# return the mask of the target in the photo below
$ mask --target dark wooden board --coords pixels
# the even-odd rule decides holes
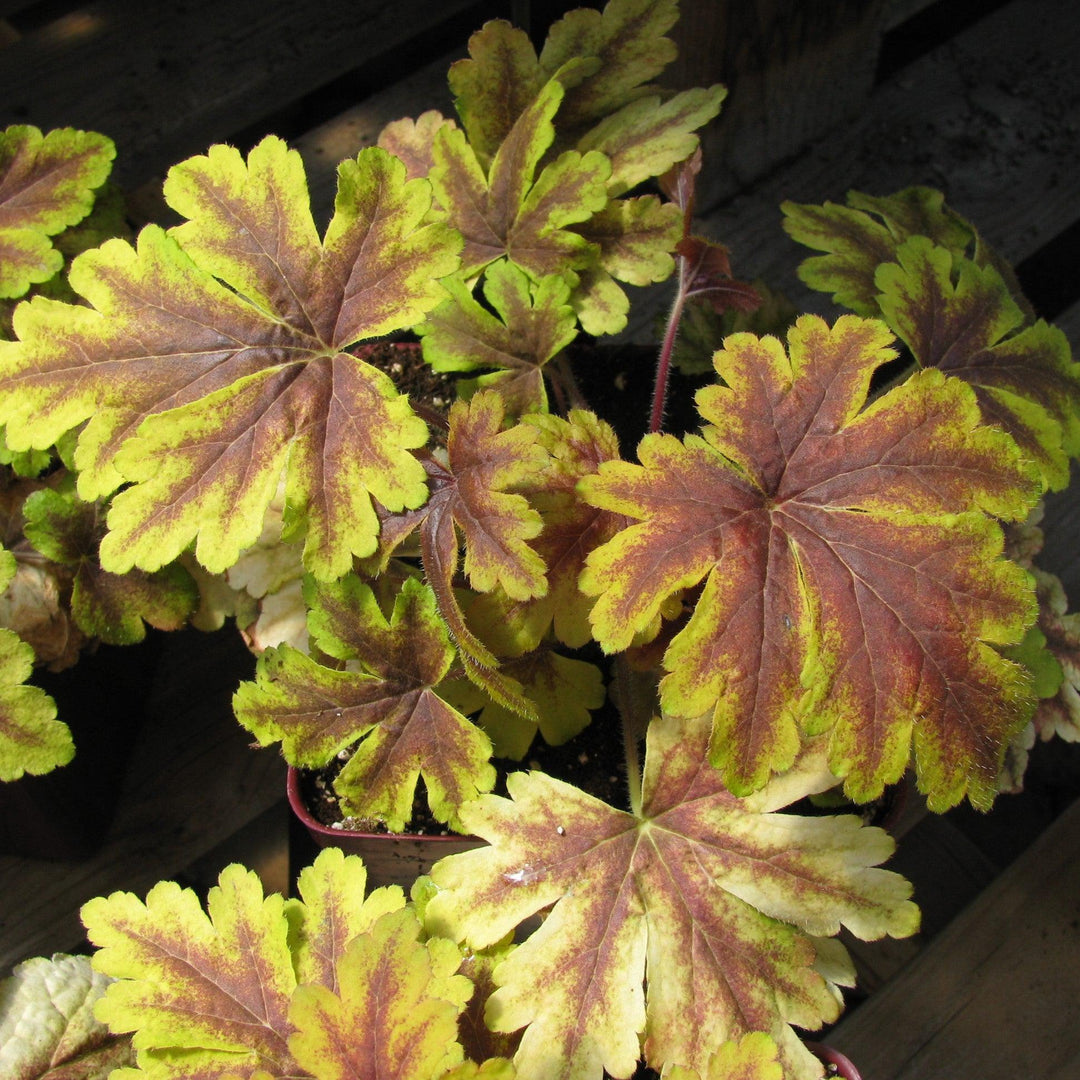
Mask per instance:
[[[898,976],[891,980],[831,1033],[829,1042],[850,1056],[865,1077],[877,1080],[1073,1080],[1080,1075],[1080,880],[1080,805],[1079,801],[959,916]]]
[[[143,0],[100,0],[79,7],[8,46],[0,56],[0,125],[29,122],[42,128],[73,126],[103,131],[118,143],[116,178],[128,186],[140,183],[190,154],[201,152],[305,94],[410,41],[416,35],[470,6],[469,0],[445,0],[437,5],[423,0],[309,0],[305,4],[260,0],[187,0],[183,3],[148,3]]]

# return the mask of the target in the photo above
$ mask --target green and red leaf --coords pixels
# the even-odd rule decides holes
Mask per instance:
[[[0,781],[17,780],[25,774],[40,775],[69,762],[75,753],[70,731],[66,725],[56,719],[56,705],[52,698],[38,687],[24,684],[33,669],[34,651],[11,630],[0,628]]]
[[[575,139],[589,126],[651,92],[649,82],[677,57],[675,42],[664,35],[678,20],[677,0],[610,0],[601,11],[585,8],[572,10],[552,25],[539,57],[541,71],[549,78],[569,64],[586,58],[600,61],[573,82],[560,112],[560,127]]]
[[[894,260],[879,267],[875,277],[880,309],[892,329],[905,341],[920,366],[936,367],[973,385],[984,419],[1009,431],[1026,455],[1038,463],[1047,486],[1057,489],[1069,483],[1069,457],[1080,453],[1080,366],[1071,361],[1069,345],[1064,333],[1040,320],[1030,324],[997,270],[953,253],[923,237],[913,237],[898,247]]]
[[[746,794],[792,764],[804,734],[831,730],[830,763],[852,797],[867,800],[903,774],[913,751],[921,785],[935,809],[947,807],[966,795],[978,806],[988,806],[1004,748],[1034,707],[1023,670],[1003,659],[994,646],[1018,642],[1035,613],[1027,574],[1003,558],[1000,527],[988,516],[1021,520],[1038,494],[1040,484],[1008,435],[981,424],[971,388],[929,368],[865,407],[873,370],[894,355],[885,326],[845,316],[831,328],[814,316],[803,316],[789,334],[789,352],[775,339],[733,334],[713,360],[724,383],[698,392],[699,410],[708,423],[700,437],[646,436],[639,448],[640,465],[609,461],[581,485],[588,502],[636,521],[591,555],[581,579],[582,590],[598,598],[592,612],[593,631],[606,650],[624,649],[678,590],[704,583],[688,622],[667,647],[661,699],[666,710],[687,717],[709,711],[714,725],[710,754],[733,790]]]
[[[168,881],[154,886],[144,903],[128,892],[91,900],[81,911],[91,941],[99,948],[94,958],[95,969],[117,979],[96,1008],[96,1016],[115,1033],[133,1032],[140,1067],[147,1075],[185,1075],[177,1067],[185,1062],[192,1077],[252,1077],[263,1072],[276,1080],[304,1077],[288,1047],[288,1009],[297,981],[287,939],[288,926],[281,896],[264,897],[258,876],[236,865],[226,868],[208,898],[206,915],[194,893]]]
[[[391,1076],[396,1080],[434,1080],[462,1061],[463,1051],[457,1037],[457,1020],[473,990],[467,977],[456,974],[462,955],[453,943],[440,937],[422,941],[420,924],[412,909],[403,908],[381,915],[368,930],[356,937],[337,964],[337,990],[318,984],[302,985],[293,995],[289,1018],[295,1030],[288,1043],[299,1064],[319,1080],[376,1080]]]
[[[578,649],[593,638],[588,616],[594,601],[580,590],[577,583],[589,552],[609,540],[628,523],[625,516],[593,507],[576,494],[579,480],[597,471],[602,462],[619,459],[618,439],[611,426],[586,410],[572,410],[566,419],[550,415],[528,417],[526,423],[537,431],[538,440],[550,456],[545,471],[526,491],[530,504],[539,512],[544,528],[531,544],[547,568],[548,589],[542,596],[516,601],[500,589],[479,596],[469,605],[468,618],[481,638],[501,656],[519,656],[536,648],[550,628],[559,642]]]
[[[607,204],[606,184],[611,168],[604,154],[565,151],[537,173],[538,165],[555,138],[552,119],[565,93],[559,78],[552,78],[514,122],[486,170],[462,130],[442,127],[436,135],[431,180],[439,202],[464,237],[461,274],[468,278],[498,258],[507,257],[535,279],[583,265],[591,253],[586,240],[566,227],[584,221]]]
[[[424,444],[428,431],[385,374],[344,351],[349,345],[417,322],[444,297],[437,280],[456,269],[458,238],[444,225],[427,223],[431,193],[425,180],[406,181],[404,166],[381,149],[371,148],[340,166],[336,212],[321,242],[314,228],[300,158],[270,137],[244,158],[225,146],[174,167],[166,184],[166,199],[189,220],[169,233],[148,225],[134,249],[118,239],[79,257],[72,265],[71,284],[93,307],[75,307],[38,298],[16,310],[15,328],[22,341],[2,344],[0,404],[11,447],[45,446],[86,419],[76,454],[80,495],[91,500],[132,481],[114,500],[100,557],[109,571],[158,570],[195,539],[198,559],[211,570],[225,570],[259,535],[266,510],[285,472],[289,539],[306,535],[305,564],[320,577],[334,578],[375,548],[378,525],[371,498],[392,509],[419,505],[426,497],[423,469],[409,451]]]
[[[325,765],[333,756],[352,747],[351,756],[334,783],[346,814],[385,823],[390,830],[401,831],[410,819],[417,778],[423,774],[430,810],[438,820],[456,825],[459,806],[495,783],[487,737],[432,690],[448,673],[454,653],[445,626],[437,615],[433,592],[414,579],[406,580],[389,620],[383,615],[370,588],[351,575],[335,583],[309,588],[310,628],[321,651],[339,660],[358,660],[366,670],[334,670],[285,645],[261,656],[255,683],[243,683],[233,699],[237,719],[264,745],[279,741],[289,763],[310,767]]]
[[[799,267],[799,277],[812,288],[832,293],[834,301],[861,315],[872,316],[879,314],[875,276],[879,265],[895,261],[898,247],[911,236],[925,236],[956,254],[963,254],[977,235],[971,225],[945,205],[943,194],[927,187],[910,187],[882,199],[853,191],[848,193],[846,206],[828,202],[823,205],[783,203],[784,228],[795,240],[827,254],[806,259]]]
[[[114,144],[103,135],[66,128],[51,131],[44,135],[35,126],[12,126],[0,133],[0,299],[22,296],[32,285],[47,281],[61,269],[64,256],[53,246],[50,238],[83,220],[93,207],[95,192],[107,179],[115,152]]]
[[[151,574],[137,569],[120,576],[103,570],[98,561],[98,547],[105,528],[99,504],[82,501],[73,491],[45,488],[30,495],[24,505],[26,538],[47,558],[73,569],[71,612],[79,629],[86,635],[114,645],[132,644],[144,639],[147,624],[162,630],[180,629],[196,609],[199,591],[193,578],[181,565],[175,563]]]
[[[686,723],[667,717],[650,725],[641,815],[619,811],[543,773],[515,774],[508,781],[509,799],[486,795],[464,811],[465,825],[492,846],[442,860],[432,872],[439,891],[427,906],[427,925],[483,949],[528,918],[551,907],[542,924],[494,972],[499,988],[487,1004],[488,1024],[498,1031],[525,1030],[515,1061],[520,1080],[598,1080],[604,1068],[617,1077],[633,1073],[643,1034],[646,1060],[656,1069],[678,1062],[704,1073],[710,1056],[725,1042],[759,1030],[773,1035],[792,1078],[821,1075],[788,1025],[815,1028],[836,1018],[841,1004],[835,985],[817,969],[817,936],[837,934],[842,924],[864,939],[913,934],[919,919],[903,878],[874,867],[890,855],[893,842],[880,830],[862,828],[856,817],[812,819],[774,813],[768,796],[740,801],[724,789],[718,773],[703,760],[709,737],[707,717]]]
[[[563,277],[553,274],[532,285],[527,276],[510,262],[493,265],[484,277],[483,295],[492,310],[482,305],[460,281],[450,280],[445,285],[451,297],[428,315],[427,321],[414,329],[423,337],[424,359],[438,371],[469,371],[479,368],[499,368],[498,374],[480,379],[480,385],[495,390],[505,401],[508,413],[515,415],[536,411],[547,411],[547,396],[544,384],[544,366],[577,336],[577,320],[569,301],[570,287]]]

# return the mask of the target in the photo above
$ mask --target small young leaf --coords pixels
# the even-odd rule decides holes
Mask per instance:
[[[83,502],[72,490],[43,489],[30,495],[24,505],[26,538],[47,558],[74,569],[71,597],[71,612],[79,629],[86,635],[116,645],[132,644],[145,639],[145,623],[163,630],[180,629],[195,610],[198,599],[196,582],[182,565],[174,564],[150,574],[137,569],[120,576],[103,571],[98,562],[98,547],[104,529],[98,504]]]
[[[0,627],[0,781],[17,780],[25,774],[40,775],[69,762],[75,753],[70,731],[66,725],[56,719],[56,703],[39,687],[23,685],[33,669],[34,650],[10,630]]]
[[[112,1071],[134,1062],[130,1039],[110,1035],[105,1026],[94,1019],[93,1010],[111,980],[92,969],[89,958],[56,954],[50,959],[38,957],[17,965],[11,977],[0,983],[0,1075],[6,1080],[107,1080]]]
[[[407,179],[426,178],[434,162],[434,140],[439,129],[445,125],[456,127],[454,121],[444,117],[438,110],[427,110],[416,119],[404,118],[387,124],[380,133],[377,145],[397,157],[405,164]]]
[[[316,984],[300,986],[293,996],[289,1019],[296,1030],[288,1043],[300,1066],[320,1080],[376,1080],[391,1076],[396,1080],[433,1080],[461,1062],[464,1053],[457,1037],[457,1020],[473,990],[468,979],[456,973],[462,954],[452,942],[438,938],[421,941],[421,927],[413,910],[405,908],[382,915],[371,927],[355,938],[337,965],[338,991]]]
[[[515,1061],[520,1080],[598,1080],[604,1067],[615,1076],[633,1073],[643,1032],[646,1058],[654,1069],[681,1062],[704,1073],[710,1055],[723,1043],[756,1030],[771,1033],[793,1078],[821,1075],[787,1025],[815,1028],[837,1017],[838,991],[817,969],[815,936],[836,934],[842,923],[859,937],[906,936],[917,929],[918,915],[902,877],[873,867],[889,856],[893,842],[880,830],[863,828],[856,817],[813,818],[776,814],[768,795],[740,801],[724,789],[717,772],[701,767],[709,736],[707,717],[685,723],[666,717],[650,724],[641,815],[621,812],[539,772],[513,774],[507,783],[511,799],[486,795],[462,812],[467,827],[492,845],[440,861],[431,874],[439,889],[426,908],[427,926],[481,948],[494,943],[531,915],[551,907],[542,924],[494,972],[499,989],[488,1002],[487,1021],[497,1031],[525,1030]]]
[[[52,246],[49,238],[84,219],[94,203],[94,190],[102,185],[108,176],[115,153],[114,143],[103,135],[66,128],[54,130],[44,135],[35,127],[23,124],[0,131],[0,299],[22,296],[32,284],[45,282],[63,266],[63,255]]]
[[[435,137],[434,162],[430,175],[438,200],[464,237],[461,276],[468,277],[505,255],[535,279],[582,265],[590,256],[588,241],[566,227],[584,221],[607,204],[606,184],[611,168],[604,154],[566,151],[536,174],[541,159],[555,137],[552,119],[564,94],[562,82],[553,77],[518,118],[495,154],[489,169],[485,170],[462,130],[443,127]]]
[[[437,371],[469,371],[481,366],[502,369],[498,376],[483,383],[500,394],[512,415],[547,410],[547,397],[544,386],[543,366],[574,339],[577,333],[575,312],[569,303],[570,287],[562,276],[552,275],[531,286],[528,277],[510,262],[493,265],[484,277],[483,295],[497,315],[480,304],[463,284],[452,279],[445,284],[451,298],[430,313],[427,321],[414,329],[422,336],[425,360]]]
[[[526,755],[538,728],[548,745],[561,745],[585,728],[591,720],[590,711],[601,707],[606,697],[602,673],[593,664],[560,655],[548,648],[541,648],[501,665],[501,670],[519,683],[528,699],[535,704],[537,717],[535,721],[523,717],[486,697],[476,684],[463,680],[444,683],[439,692],[463,713],[479,712],[478,723],[492,741],[494,755],[520,760]]]
[[[831,328],[814,316],[803,316],[789,333],[790,357],[777,340],[734,334],[713,360],[724,383],[698,392],[699,409],[708,423],[701,437],[646,436],[639,448],[640,465],[608,461],[580,486],[590,504],[637,520],[589,557],[580,585],[595,601],[593,627],[605,650],[624,649],[678,590],[706,582],[688,622],[666,649],[661,697],[665,709],[686,717],[710,710],[715,724],[711,755],[733,790],[746,794],[792,764],[804,731],[832,730],[830,763],[852,797],[870,799],[902,775],[914,748],[920,783],[934,808],[944,809],[966,795],[978,806],[988,806],[1004,748],[1034,707],[1022,669],[1002,659],[992,646],[1017,642],[1035,613],[1030,585],[1022,570],[1001,558],[1001,529],[985,515],[1022,519],[1040,490],[1037,478],[1005,433],[980,425],[971,388],[930,368],[862,410],[873,369],[893,355],[884,326],[845,315]]]

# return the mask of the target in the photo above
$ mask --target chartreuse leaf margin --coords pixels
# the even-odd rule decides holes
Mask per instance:
[[[0,343],[0,413],[11,449],[44,448],[84,421],[75,456],[80,496],[91,501],[128,484],[113,500],[100,553],[104,569],[121,574],[134,567],[153,572],[174,559],[194,540],[196,557],[209,571],[223,571],[255,540],[284,473],[286,486],[285,539],[305,539],[304,563],[317,576],[334,579],[375,548],[378,526],[372,499],[391,510],[419,506],[428,496],[423,469],[409,451],[425,444],[428,430],[385,374],[346,352],[352,344],[415,324],[444,297],[437,280],[457,270],[461,240],[448,226],[428,220],[432,197],[426,179],[406,180],[404,164],[379,148],[370,148],[339,166],[336,211],[322,239],[315,232],[300,155],[268,136],[245,159],[231,147],[218,146],[171,169],[164,189],[167,203],[188,220],[170,231],[147,225],[134,246],[116,239],[78,257],[70,269],[71,286],[90,306],[73,306],[38,297],[18,307],[13,321],[19,341]]]
[[[787,349],[775,338],[733,334],[713,359],[722,383],[701,389],[696,400],[705,424],[699,436],[647,435],[638,448],[639,464],[609,461],[580,483],[586,501],[635,522],[590,554],[579,584],[597,600],[590,616],[597,639],[609,651],[624,649],[678,591],[703,583],[688,621],[666,648],[660,692],[663,708],[686,718],[708,712],[714,725],[709,755],[734,791],[745,795],[793,764],[805,735],[829,732],[831,766],[853,799],[871,799],[902,776],[912,756],[931,807],[942,810],[966,796],[980,808],[992,803],[1004,748],[1030,717],[1035,702],[1024,669],[1002,657],[995,647],[1016,644],[1036,615],[1030,576],[1003,556],[999,519],[1022,520],[1041,492],[1039,478],[1008,435],[982,423],[973,392],[962,381],[928,368],[866,405],[871,374],[894,355],[891,333],[879,322],[845,315],[830,327],[817,316],[802,316],[789,334]]]
[[[397,1080],[480,1077],[512,1080],[506,1062],[493,1061],[480,1070],[465,1060],[457,1029],[458,1019],[473,991],[469,979],[457,972],[463,956],[453,941],[426,937],[415,912],[396,885],[375,890],[365,897],[366,871],[359,859],[328,848],[299,876],[299,899],[265,896],[256,875],[237,865],[227,867],[208,896],[205,912],[194,892],[167,881],[154,886],[144,901],[121,891],[85,904],[81,914],[96,951],[94,970],[112,979],[95,1013],[114,1035],[128,1034],[137,1053],[136,1066],[113,1074],[113,1080],[305,1080],[370,1080],[392,1076]]]
[[[704,757],[709,737],[708,717],[688,722],[665,716],[650,724],[641,813],[618,810],[572,786],[538,772],[511,774],[507,798],[489,794],[468,805],[461,814],[467,827],[491,845],[440,860],[431,873],[439,890],[425,908],[428,929],[480,949],[494,944],[531,916],[550,908],[542,924],[493,971],[498,990],[487,1000],[486,1021],[496,1032],[525,1029],[515,1059],[519,1080],[600,1080],[603,1068],[615,1076],[631,1076],[644,1039],[645,1060],[657,1070],[676,1063],[706,1073],[710,1056],[723,1044],[760,1030],[775,1040],[790,1078],[819,1077],[820,1069],[789,1026],[815,1029],[837,1017],[841,1005],[837,986],[854,976],[843,950],[825,939],[845,926],[859,937],[906,936],[918,928],[918,911],[908,898],[911,887],[898,875],[875,867],[892,853],[892,839],[851,816],[824,819],[778,814],[768,789],[746,800],[732,796]],[[789,784],[779,798],[782,806],[793,793]]]

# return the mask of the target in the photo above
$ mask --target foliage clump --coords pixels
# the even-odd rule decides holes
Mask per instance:
[[[855,804],[876,799],[911,770],[931,809],[992,804],[1008,755],[1029,731],[1076,730],[1076,628],[1054,583],[1033,566],[1032,513],[1044,491],[1061,487],[1080,444],[1080,377],[1060,333],[1032,316],[1005,265],[939,195],[922,188],[821,207],[785,206],[787,231],[817,250],[801,274],[851,312],[830,320],[790,314],[783,300],[735,278],[726,248],[692,232],[699,131],[721,108],[723,87],[669,93],[653,83],[673,57],[674,0],[614,0],[557,21],[541,50],[504,20],[487,23],[449,74],[458,119],[431,112],[387,126],[377,145],[340,164],[333,217],[318,233],[299,154],[270,136],[245,155],[220,145],[171,169],[164,195],[183,223],[111,238],[72,259],[65,289],[42,289],[13,310],[13,340],[0,342],[0,407],[18,522],[3,573],[34,556],[62,569],[71,615],[86,637],[130,642],[151,626],[236,619],[261,653],[257,673],[233,698],[239,723],[297,767],[341,764],[333,785],[343,813],[390,832],[406,829],[421,788],[433,818],[486,844],[442,861],[412,891],[366,888],[364,865],[329,851],[300,876],[300,899],[266,898],[253,874],[229,867],[206,905],[173,883],[93,901],[83,909],[99,972],[113,979],[95,1013],[136,1057],[119,1076],[334,1080],[372,1076],[549,1080],[631,1076],[641,1059],[673,1080],[819,1078],[822,1068],[795,1033],[835,1021],[853,973],[839,930],[867,940],[915,933],[919,918],[906,881],[882,867],[894,844],[854,814],[807,814],[808,798],[837,787]],[[585,401],[574,369],[587,339],[623,329],[632,289],[674,276],[674,304],[664,329],[648,434],[633,448]],[[538,770],[513,772],[498,793],[494,754],[524,760],[536,736],[557,745],[620,714],[629,803],[616,806]],[[30,646],[0,636],[0,759],[32,772],[66,760],[72,749],[41,695],[24,686]],[[12,296],[57,269],[48,238],[86,211],[102,166],[95,158],[65,212],[0,235],[41,264],[0,278]],[[451,406],[415,399],[375,357],[380,338],[457,380]],[[662,427],[672,364],[701,373],[695,430],[677,438]],[[8,133],[13,176],[30,156],[107,154],[100,139],[33,135]]]

